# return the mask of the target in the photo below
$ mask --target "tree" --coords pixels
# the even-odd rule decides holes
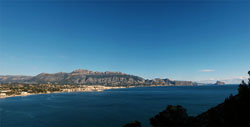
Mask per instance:
[[[123,127],[141,127],[141,123],[137,121],[133,121],[129,123],[124,125]]]
[[[150,122],[153,127],[181,127],[187,124],[189,118],[187,114],[186,109],[179,105],[175,106],[171,105],[169,105],[164,111],[159,113],[159,114],[154,117],[150,119]]]

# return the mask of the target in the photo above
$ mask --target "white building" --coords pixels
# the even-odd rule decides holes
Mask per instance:
[[[21,92],[21,95],[28,95],[28,92]]]
[[[1,91],[0,92],[2,93],[11,92],[11,90],[3,90]]]
[[[0,96],[6,96],[6,93],[0,93]]]

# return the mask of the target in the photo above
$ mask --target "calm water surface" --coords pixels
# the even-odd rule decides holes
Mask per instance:
[[[231,94],[237,94],[237,85],[227,85],[225,86],[187,86],[165,87],[155,87],[133,88],[109,90],[102,92],[76,93],[65,93],[53,94],[35,95],[23,97],[15,97],[3,99],[0,99],[0,127],[120,127],[124,124],[134,120],[140,121],[144,127],[149,127],[149,119],[161,111],[165,109],[168,104],[175,105],[179,104],[185,107],[190,115],[196,115],[224,101],[225,98]]]

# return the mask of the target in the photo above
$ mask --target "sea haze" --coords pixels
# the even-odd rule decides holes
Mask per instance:
[[[64,93],[54,94],[34,95],[23,97],[15,97],[3,99],[0,99],[0,127],[32,127],[36,126],[47,127],[121,127],[122,125],[134,120],[140,121],[144,127],[150,127],[149,119],[165,109],[167,105],[181,105],[185,107],[190,115],[196,115],[203,112],[216,105],[224,101],[225,98],[232,94],[236,94],[238,86],[236,85],[214,86],[183,86],[161,87],[144,87],[120,89],[108,90],[101,92]]]

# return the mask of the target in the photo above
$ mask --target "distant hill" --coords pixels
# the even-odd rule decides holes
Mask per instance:
[[[196,85],[196,83],[189,81],[173,81],[166,78],[167,79],[161,79],[157,78],[152,80],[148,80],[141,77],[127,74],[120,72],[108,72],[110,71],[102,72],[96,72],[82,69],[78,69],[70,73],[66,73],[62,72],[50,74],[48,73],[42,73],[32,77],[30,76],[0,76],[0,83],[17,83],[38,84],[72,84],[93,85],[101,85],[116,86],[120,86],[141,85],[164,85],[171,86],[190,85]]]
[[[225,83],[221,81],[217,81],[214,85],[225,85]]]
[[[0,83],[13,83],[22,82],[26,80],[28,80],[32,78],[32,76],[18,76],[6,75],[4,76],[0,75]]]

